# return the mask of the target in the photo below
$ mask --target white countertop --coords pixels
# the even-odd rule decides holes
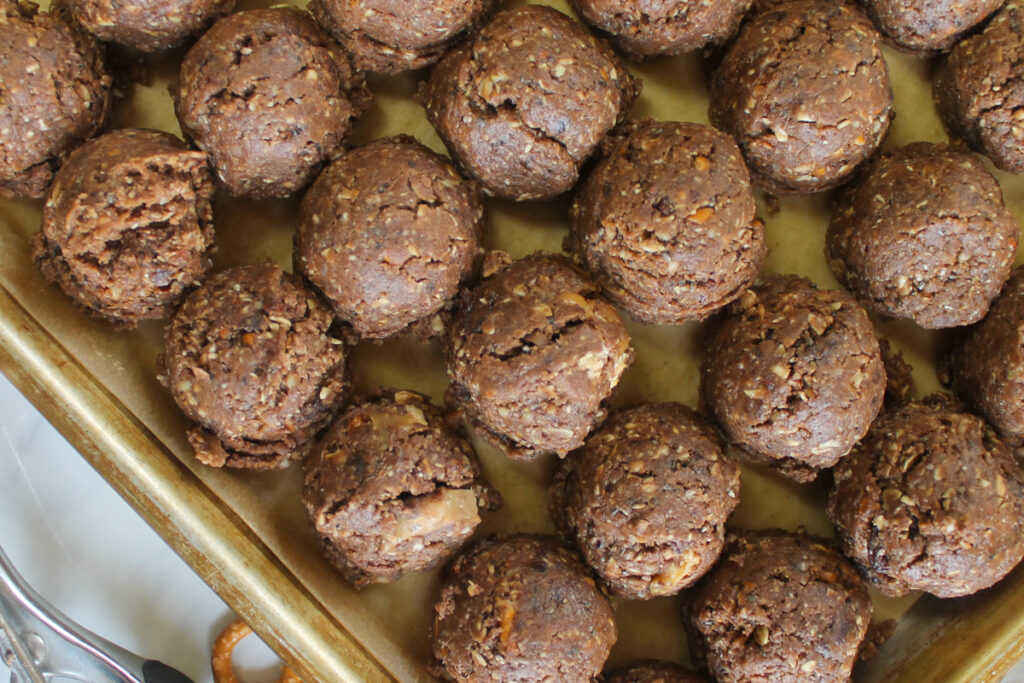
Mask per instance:
[[[212,683],[208,657],[215,635],[235,617],[227,607],[16,390],[5,377],[0,374],[0,543],[24,578],[44,597],[80,624],[141,655],[163,661],[201,683]],[[242,683],[271,683],[280,673],[274,655],[255,638],[247,638],[239,648],[237,660]],[[1024,683],[1024,661],[1005,678],[1003,683]],[[7,681],[7,669],[0,663],[0,681]]]

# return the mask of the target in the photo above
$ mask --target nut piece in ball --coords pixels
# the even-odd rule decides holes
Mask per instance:
[[[63,0],[71,14],[80,25],[100,40],[116,43],[145,52],[150,52],[168,49],[181,44],[189,38],[202,32],[216,19],[229,13],[234,6],[236,0],[133,0],[129,2],[118,0]]]

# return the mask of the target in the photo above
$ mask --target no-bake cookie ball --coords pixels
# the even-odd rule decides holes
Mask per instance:
[[[688,639],[692,653],[720,683],[747,681],[790,681],[815,682],[848,681],[871,620],[872,604],[864,582],[842,556],[815,538],[778,531],[738,533],[729,537],[721,560],[697,586],[687,612]]]
[[[430,120],[458,163],[491,194],[517,200],[550,198],[571,189],[578,181],[580,167],[610,130],[624,119],[639,91],[639,85],[607,46],[565,15],[547,6],[527,5],[499,12],[472,41],[450,50],[436,66],[418,94]]]
[[[879,36],[867,18],[856,9],[839,3],[799,0],[762,13],[743,28],[712,76],[710,114],[711,123],[735,136],[756,182],[777,193],[814,193],[844,182],[880,145],[890,126],[892,98],[888,69],[881,51]]]
[[[881,33],[903,50],[925,54],[949,50],[959,38],[1000,8],[1005,0],[860,0],[865,10]]]
[[[43,208],[42,228],[33,241],[33,257],[45,277],[90,313],[120,326],[132,327],[141,319],[163,317],[171,313],[187,291],[197,285],[209,268],[214,239],[211,202],[215,189],[204,153],[191,150],[171,134],[151,130],[123,129],[105,134],[76,149],[56,175]]]
[[[484,265],[483,280],[460,295],[446,342],[447,369],[451,384],[449,399],[470,419],[482,436],[514,459],[530,459],[553,452],[561,456],[582,445],[584,437],[606,417],[605,403],[632,359],[629,334],[614,307],[603,298],[596,283],[561,255],[535,254],[500,268],[493,252]]]
[[[737,145],[729,135],[700,124],[646,120],[629,125],[609,143],[610,152],[602,158],[577,191],[570,212],[570,245],[612,301],[639,321],[652,324],[673,324],[703,319],[738,296],[754,280],[765,255],[764,226],[757,216],[749,175]]]
[[[391,73],[420,68],[435,63],[451,45],[478,25],[495,4],[495,0],[312,0],[310,8],[319,23],[352,54],[356,67],[362,70]]]
[[[437,567],[465,542],[480,522],[479,508],[498,508],[501,498],[482,480],[476,456],[464,438],[446,425],[443,413],[419,393],[395,390],[359,403],[340,415],[306,461],[303,500],[327,558],[349,580],[358,586],[393,581],[405,574]]]
[[[322,164],[340,152],[343,140],[370,99],[361,75],[354,70],[347,55],[317,25],[307,12],[290,6],[237,12],[217,21],[188,51],[172,92],[176,113],[183,132],[209,155],[216,175],[232,195],[254,198],[289,196],[310,182]]]
[[[829,498],[827,514],[836,528],[841,549],[884,594],[896,596],[919,590],[944,598],[968,595],[996,583],[1024,558],[1024,479],[1009,447],[978,417],[958,411],[949,399],[934,397],[923,402],[915,401],[879,419],[868,435],[835,470],[835,484]]]
[[[963,40],[953,49],[935,81],[934,94],[939,112],[950,134],[964,140],[975,150],[986,155],[1001,169],[1015,173],[1024,172],[1024,5],[1012,0],[992,20],[983,32]]]
[[[433,625],[433,653],[439,669],[458,682],[501,683],[508,681],[558,681],[568,683],[589,683],[600,672],[616,638],[612,608],[607,598],[597,589],[589,572],[576,556],[549,538],[520,535],[477,542],[456,559],[443,583]]]
[[[42,197],[55,172],[69,151],[95,134],[105,121],[110,100],[111,79],[105,72],[101,50],[91,37],[67,23],[59,12],[39,12],[33,3],[0,0],[0,82],[3,91],[0,100],[0,197]]]
[[[752,0],[572,0],[573,7],[583,20],[608,34],[613,44],[633,58],[640,59],[673,55],[723,43],[735,32]]]
[[[264,470],[282,468],[309,452],[312,440],[340,406],[345,386],[345,351],[341,341],[329,335],[332,317],[328,308],[295,277],[268,263],[235,267],[213,275],[185,299],[166,331],[164,352],[160,362],[160,379],[192,424],[186,435],[200,461],[208,465]]]
[[[1010,279],[984,319],[956,341],[950,357],[949,372],[954,391],[992,424],[1003,437],[1015,447],[1024,446],[1024,269],[1017,269]]]
[[[794,276],[776,276],[742,293],[710,331],[701,368],[701,393],[709,411],[727,436],[750,460],[765,463],[797,481],[809,481],[843,457],[866,432],[882,406],[886,388],[886,377],[878,341],[866,313],[851,297],[842,291],[817,289],[809,280]]]
[[[460,284],[470,276],[480,249],[482,208],[478,186],[463,179],[448,160],[409,138],[402,136],[373,142],[346,152],[330,165],[314,183],[303,199],[295,242],[295,268],[326,296],[338,317],[350,324],[358,337],[375,339],[390,336],[441,311],[454,297]]]
[[[676,664],[664,661],[650,660],[644,660],[630,665],[618,668],[601,676],[598,680],[602,683],[706,683],[706,679]]]
[[[944,328],[972,324],[983,317],[1009,276],[1018,241],[1016,221],[1005,206],[999,185],[978,157],[947,145],[919,142],[881,156],[857,183],[844,192],[832,217],[826,236],[826,257],[834,275],[867,308],[885,316],[909,319],[926,328]]]
[[[552,517],[615,595],[629,599],[644,599],[673,594],[695,583],[717,560],[723,544],[725,522],[739,501],[740,467],[723,453],[722,444],[712,427],[692,410],[678,403],[644,405],[612,414],[610,418],[561,464],[551,487]]]
[[[113,42],[143,51],[150,52],[171,48],[202,32],[215,20],[231,11],[236,0],[133,0],[129,3],[118,0],[63,0],[74,18],[82,27],[101,40]]]

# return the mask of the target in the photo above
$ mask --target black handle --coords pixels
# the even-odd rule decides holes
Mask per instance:
[[[142,671],[143,671],[144,683],[194,683],[194,681],[183,674],[167,665],[155,660],[149,660],[144,663]]]

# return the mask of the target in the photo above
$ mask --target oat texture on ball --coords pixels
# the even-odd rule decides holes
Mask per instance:
[[[138,129],[119,129],[95,139],[76,149],[58,172],[46,198],[41,229],[33,241],[33,257],[46,279],[56,284],[89,313],[123,327],[131,327],[143,319],[170,315],[185,294],[197,285],[210,267],[210,255],[214,245],[212,205],[214,186],[205,154],[186,147],[179,139],[167,133]]]
[[[117,43],[146,52],[168,49],[183,43],[189,38],[202,32],[218,18],[230,12],[234,6],[236,0],[133,0],[129,3],[118,0],[63,0],[74,20],[100,40]]]
[[[603,674],[599,679],[600,683],[706,683],[706,678],[692,672],[677,664],[671,662],[655,660],[644,660],[618,668]]]
[[[859,0],[878,29],[900,49],[925,56],[949,50],[959,38],[981,23],[1001,7],[1005,0]]]

